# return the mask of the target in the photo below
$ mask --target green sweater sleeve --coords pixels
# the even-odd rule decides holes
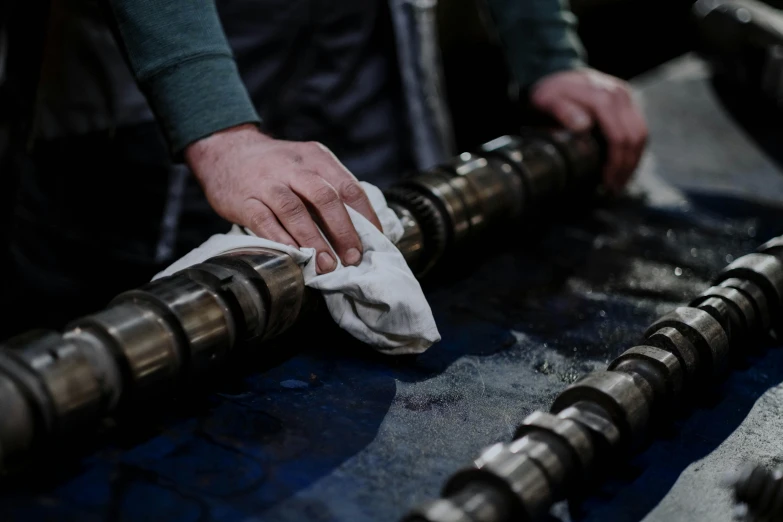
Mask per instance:
[[[236,64],[221,25],[214,0],[190,0],[183,2],[164,0],[108,0],[124,48],[133,71],[161,125],[174,153],[178,154],[189,144],[218,131],[244,123],[258,123],[259,119],[238,72]]]
[[[576,19],[567,7],[567,0],[486,0],[491,15],[500,38],[506,49],[507,58],[513,74],[521,87],[526,88],[539,79],[554,72],[576,68],[584,65],[584,50],[575,31]]]

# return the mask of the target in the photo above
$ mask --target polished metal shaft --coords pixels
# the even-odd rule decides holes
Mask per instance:
[[[740,355],[750,345],[773,332],[780,340],[783,329],[783,235],[759,247],[758,251],[739,258],[724,269],[711,286],[686,306],[679,307],[653,323],[644,334],[639,345],[632,347],[611,362],[606,370],[590,373],[565,390],[554,400],[549,413],[535,412],[524,420],[510,443],[499,443],[485,450],[473,464],[452,476],[442,490],[442,498],[422,504],[405,517],[405,522],[511,522],[519,520],[534,520],[545,515],[554,502],[568,497],[577,489],[649,440],[655,426],[671,417],[671,413],[690,396],[695,396],[711,382],[722,378],[727,371],[730,354]],[[759,517],[774,512],[778,518],[753,518],[757,520],[778,520],[783,510],[783,491],[779,476],[770,477],[758,471],[738,482],[737,496]]]
[[[142,404],[174,391],[180,384],[197,382],[238,350],[261,347],[264,341],[285,332],[299,319],[309,300],[300,267],[285,252],[255,248],[219,256],[116,297],[104,310],[72,322],[64,333],[34,331],[0,345],[0,469],[10,469],[22,464],[38,443],[89,429],[127,404]],[[543,207],[570,190],[578,192],[597,184],[601,158],[600,146],[592,135],[573,135],[563,131],[551,131],[518,137],[501,137],[430,171],[410,177],[385,193],[390,205],[401,220],[405,231],[397,246],[417,276],[425,274],[451,251],[479,237],[487,229]]]

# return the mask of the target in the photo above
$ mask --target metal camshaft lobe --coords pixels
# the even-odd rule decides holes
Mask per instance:
[[[607,370],[589,374],[566,389],[555,400],[549,413],[535,412],[523,421],[511,443],[499,443],[485,450],[473,465],[454,474],[444,487],[441,499],[423,504],[405,516],[404,522],[507,522],[536,519],[547,513],[554,502],[567,498],[586,482],[585,478],[610,468],[612,464],[650,439],[655,427],[665,421],[687,395],[696,396],[708,383],[724,376],[732,350],[739,356],[749,343],[773,332],[780,336],[783,329],[783,235],[762,245],[757,252],[741,257],[726,267],[716,278],[715,283],[687,306],[679,307],[653,323],[644,334],[640,344],[629,349],[610,363]],[[756,518],[752,520],[778,520],[783,514],[783,479],[756,471],[743,477],[736,485],[738,500],[746,503],[757,517],[767,516],[774,511],[778,518]]]
[[[771,522],[783,520],[783,470],[778,469],[771,471],[759,465],[755,466],[748,466],[741,470],[734,478],[731,485],[735,502],[745,507],[745,515],[743,519],[749,522]]]
[[[699,0],[694,3],[693,10],[700,40],[700,51],[715,67],[718,71],[727,73],[732,81],[759,93],[778,106],[783,106],[783,31],[780,24],[783,18],[774,14],[774,10],[754,7],[743,2],[726,2],[715,0]]]
[[[36,331],[0,344],[0,470],[17,469],[40,444],[87,431],[125,406],[143,404],[175,391],[179,385],[196,383],[240,349],[255,349],[264,341],[283,333],[298,320],[310,301],[301,270],[290,256],[275,250],[256,248],[220,256],[117,296],[104,310],[72,322],[63,333]],[[443,165],[405,179],[387,192],[388,202],[403,223],[404,235],[396,244],[416,275],[420,277],[441,261],[450,251],[480,237],[487,229],[523,216],[571,190],[584,192],[584,186],[597,187],[603,149],[595,136],[548,130],[527,133],[524,138],[504,136],[480,147],[475,153],[464,153]]]

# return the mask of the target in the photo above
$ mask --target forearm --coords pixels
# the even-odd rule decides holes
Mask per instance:
[[[257,123],[259,119],[241,79],[221,25],[214,0],[190,0],[186,2],[173,2],[165,0],[107,0],[132,69],[153,110],[156,114],[174,153],[179,154],[187,145],[221,130],[246,123]]]
[[[499,35],[505,47],[509,64],[516,79],[524,89],[539,79],[554,72],[576,68],[584,65],[584,51],[576,33],[576,19],[567,7],[567,0],[485,0]]]

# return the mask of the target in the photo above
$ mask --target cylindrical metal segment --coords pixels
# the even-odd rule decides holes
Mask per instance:
[[[451,184],[448,176],[441,172],[435,171],[428,171],[406,181],[406,185],[417,188],[432,195],[432,199],[442,207],[450,222],[450,241],[458,242],[462,241],[470,235],[470,215],[465,203]]]
[[[563,129],[554,129],[547,133],[546,137],[552,140],[566,160],[569,177],[569,187],[576,189],[582,189],[588,186],[598,185],[599,180],[600,168],[602,161],[602,149],[596,137],[590,133],[581,133],[577,134]]]
[[[607,369],[611,371],[622,371],[628,373],[634,373],[647,381],[655,392],[657,401],[664,404],[657,404],[659,412],[661,406],[668,406],[679,396],[683,388],[684,376],[680,361],[670,352],[656,347],[643,345],[630,348],[610,363]]]
[[[459,505],[449,498],[442,498],[425,502],[413,510],[403,519],[403,522],[475,522]]]
[[[531,195],[531,203],[534,207],[538,207],[549,202],[553,196],[563,191],[567,184],[567,167],[563,158],[553,144],[543,139],[531,137],[532,138],[522,141],[520,151],[523,157],[522,164],[524,168],[523,178]]]
[[[259,277],[266,294],[269,315],[264,340],[278,335],[292,326],[299,318],[305,299],[305,290],[304,279],[301,269],[289,255],[275,250],[255,248],[251,250],[233,252],[219,257],[220,263],[226,263],[230,260],[236,261],[238,265],[244,265],[252,269]]]
[[[477,483],[487,483],[503,489],[507,494],[509,499],[516,501],[510,520],[534,519],[549,510],[552,500],[551,487],[543,470],[528,455],[512,453],[506,444],[496,444],[484,451],[475,463],[476,467],[466,469],[454,475],[446,484],[442,493],[443,497],[454,496],[470,484]]]
[[[14,379],[0,371],[0,432],[0,470],[6,470],[14,468],[26,457],[41,433],[36,434],[36,416],[30,397]]]
[[[676,329],[671,327],[663,327],[655,331],[646,335],[645,343],[669,352],[673,354],[679,360],[680,364],[684,371],[684,381],[686,385],[693,385],[698,377],[700,365],[700,357],[697,349],[690,340]]]
[[[102,408],[105,400],[103,386],[88,357],[83,353],[78,344],[70,342],[58,334],[49,333],[23,345],[5,345],[4,355],[13,355],[38,381],[45,391],[51,408],[52,430],[57,433],[71,432],[85,424],[96,421],[104,412]]]
[[[734,289],[743,293],[752,303],[762,332],[767,332],[771,327],[771,322],[770,309],[765,295],[762,289],[752,281],[736,278],[729,278],[721,282],[716,286],[721,287]]]
[[[70,326],[80,337],[91,336],[99,339],[117,354],[128,391],[127,399],[139,399],[155,396],[177,384],[183,365],[184,353],[186,349],[170,324],[159,315],[156,310],[145,305],[127,302],[118,304],[100,312],[76,321]]]
[[[578,477],[573,461],[568,454],[564,451],[562,442],[558,440],[548,441],[541,438],[535,438],[532,434],[513,441],[508,447],[511,452],[526,455],[536,462],[544,472],[551,487],[553,499],[564,498],[568,488]],[[547,443],[554,442],[554,444]]]
[[[560,411],[557,416],[564,419],[569,419],[580,424],[590,433],[596,457],[594,461],[604,458],[612,454],[614,450],[621,446],[621,433],[608,412],[595,403],[586,401],[580,401]]]
[[[570,420],[561,418],[546,412],[536,411],[525,418],[515,432],[515,439],[539,432],[544,432],[558,438],[571,454],[572,459],[579,468],[579,472],[583,474],[587,471],[594,457],[594,451],[587,433],[576,423]]]
[[[757,250],[760,254],[761,253],[773,255],[783,262],[783,236],[778,236],[761,245]]]
[[[504,522],[509,520],[513,509],[513,503],[503,491],[496,486],[485,483],[477,483],[468,485],[450,498],[453,503],[461,507],[462,511],[468,516],[471,522]]]
[[[232,322],[237,342],[263,334],[267,319],[267,310],[257,282],[248,277],[241,271],[233,267],[223,265],[219,263],[202,263],[183,270],[182,274],[196,282],[211,289],[219,295],[230,310],[229,318]],[[259,279],[254,273],[253,279]]]
[[[551,408],[551,412],[556,414],[578,402],[585,401],[594,402],[610,414],[613,422],[620,430],[623,437],[631,444],[638,442],[642,439],[649,419],[650,407],[644,389],[638,380],[627,374],[618,372],[606,371],[600,371],[589,374],[564,390],[555,400]]]
[[[717,298],[722,300],[733,309],[737,322],[733,327],[732,336],[734,330],[737,330],[737,338],[742,339],[758,332],[760,323],[756,313],[755,308],[752,302],[744,293],[737,289],[717,286],[713,286],[702,292],[702,294],[691,302],[689,306],[698,307],[710,298]]]
[[[183,361],[187,369],[186,378],[192,378],[200,375],[209,370],[224,358],[235,340],[234,323],[230,316],[230,309],[216,292],[180,274],[157,280],[139,289],[120,294],[112,303],[125,303],[142,304],[157,311],[181,337],[182,344],[185,348]]]
[[[405,259],[407,264],[415,269],[419,265],[424,247],[424,240],[422,230],[418,222],[412,213],[406,208],[394,203],[389,202],[389,206],[395,213],[399,219],[403,227],[403,235],[396,245]]]
[[[760,253],[751,253],[739,258],[727,266],[719,275],[716,282],[721,282],[731,278],[746,279],[756,284],[764,292],[769,308],[772,328],[779,328],[783,319],[783,262],[773,255]]]
[[[695,346],[699,353],[699,365],[704,369],[697,372],[704,376],[720,376],[725,369],[730,348],[729,337],[720,323],[707,312],[698,308],[686,307],[679,307],[657,321],[645,332],[645,338],[650,336],[664,327],[670,327],[676,329],[690,341]]]

